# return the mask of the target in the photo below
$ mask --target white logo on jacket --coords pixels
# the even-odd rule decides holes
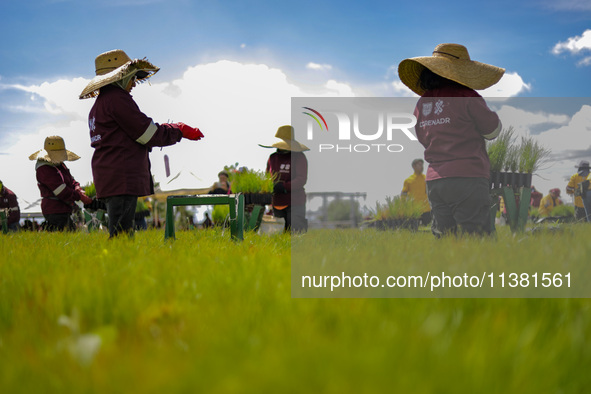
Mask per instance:
[[[442,113],[443,111],[444,102],[442,100],[438,100],[435,105],[435,108],[434,113],[437,114],[437,115]]]
[[[423,116],[427,116],[430,115],[432,110],[433,104],[432,102],[427,102],[429,103],[423,103],[422,108],[422,112]]]

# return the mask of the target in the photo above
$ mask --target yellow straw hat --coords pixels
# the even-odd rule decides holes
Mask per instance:
[[[295,135],[294,128],[289,125],[285,125],[279,127],[274,137],[281,139],[281,141],[277,142],[270,146],[267,146],[259,144],[259,146],[266,148],[274,148],[296,152],[301,152],[308,151],[309,148],[295,140]]]
[[[403,60],[399,65],[398,72],[401,81],[414,92],[421,96],[425,93],[419,83],[420,75],[424,68],[427,68],[436,74],[440,76],[451,80],[475,90],[485,89],[493,85],[498,82],[504,73],[505,69],[471,60],[467,48],[462,45],[445,43],[437,46],[433,52],[432,56],[426,57],[417,57]]]
[[[80,157],[74,153],[66,150],[65,143],[62,137],[56,136],[50,136],[45,139],[44,148],[36,152],[29,156],[29,160],[41,160],[55,164],[59,164],[65,161],[74,161],[79,159]]]
[[[101,54],[95,58],[95,71],[96,75],[83,90],[79,97],[81,99],[91,98],[97,96],[100,88],[135,74],[137,82],[141,82],[154,75],[160,69],[145,59],[131,59],[123,50],[113,50]]]

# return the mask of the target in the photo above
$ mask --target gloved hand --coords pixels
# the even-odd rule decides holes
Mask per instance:
[[[97,210],[101,209],[106,211],[107,210],[106,206],[104,202],[96,199],[91,199],[91,202],[88,204],[84,204],[84,208],[87,209],[93,210]]]
[[[287,191],[283,182],[278,182],[274,184],[273,193],[276,194],[286,194],[287,192]]]
[[[83,190],[80,186],[76,186],[75,189],[76,193],[77,191],[80,197],[80,201],[84,204],[90,204],[91,201],[92,203],[92,199],[90,197],[86,196],[84,189]]]
[[[199,129],[200,128],[194,128],[187,125],[181,122],[175,123],[175,125],[179,127],[180,131],[182,132],[183,138],[196,141],[204,137],[204,136]]]
[[[92,201],[93,200],[89,197],[85,195],[83,191],[79,191],[80,199],[81,202],[86,205],[91,203]]]

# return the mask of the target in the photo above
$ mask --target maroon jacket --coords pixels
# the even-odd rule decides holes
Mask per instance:
[[[89,122],[91,145],[95,150],[92,160],[92,168],[97,197],[101,198],[119,195],[128,195],[143,196],[153,194],[154,190],[150,168],[149,152],[153,146],[166,146],[175,144],[182,139],[182,133],[176,125],[154,123],[151,118],[142,113],[130,94],[126,91],[113,85],[109,85],[102,88],[89,115]]]
[[[426,174],[426,180],[430,181],[435,179],[453,177],[477,177],[488,178],[490,174],[490,164],[486,149],[485,138],[494,138],[493,133],[499,125],[499,118],[496,113],[490,110],[482,97],[475,91],[466,87],[446,87],[427,91],[419,100],[414,113],[417,118],[417,124],[415,129],[418,140],[425,148],[424,158],[429,164]]]
[[[276,152],[269,157],[267,164],[266,171],[272,174],[278,174],[278,181],[283,182],[287,193],[277,194],[273,194],[273,199],[272,203],[274,206],[297,205],[305,205],[306,201],[306,196],[304,186],[307,181],[308,162],[303,152],[282,153]]]
[[[18,223],[20,219],[20,211],[16,195],[9,189],[3,186],[2,190],[0,193],[0,209],[9,209],[7,221],[8,224]]]
[[[80,200],[80,193],[75,189],[79,184],[73,177],[64,163],[58,165],[52,164],[42,160],[38,160],[36,164],[36,176],[42,199],[41,208],[44,215],[50,214],[71,213],[74,205],[74,202]]]

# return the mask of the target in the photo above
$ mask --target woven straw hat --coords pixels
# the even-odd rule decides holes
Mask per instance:
[[[417,57],[403,60],[399,65],[398,72],[401,81],[414,92],[421,96],[426,92],[420,87],[419,80],[423,68],[427,68],[438,75],[451,80],[475,90],[485,89],[493,85],[498,82],[504,73],[505,69],[471,60],[467,48],[461,45],[445,43],[437,46],[433,52],[432,56],[426,57]]]
[[[136,82],[145,81],[160,69],[145,59],[131,59],[123,50],[112,50],[96,56],[95,63],[95,71],[96,75],[83,90],[79,97],[81,99],[91,98],[97,96],[100,88],[134,74],[136,75]]]
[[[50,136],[45,139],[44,148],[36,152],[29,156],[29,160],[43,160],[55,164],[59,164],[65,161],[74,161],[79,159],[80,157],[74,153],[66,150],[65,143],[62,137],[56,136]]]
[[[280,126],[274,136],[282,140],[270,146],[267,146],[259,144],[259,146],[266,148],[274,148],[296,152],[303,152],[309,150],[309,148],[295,140],[295,135],[293,126],[288,125]]]

